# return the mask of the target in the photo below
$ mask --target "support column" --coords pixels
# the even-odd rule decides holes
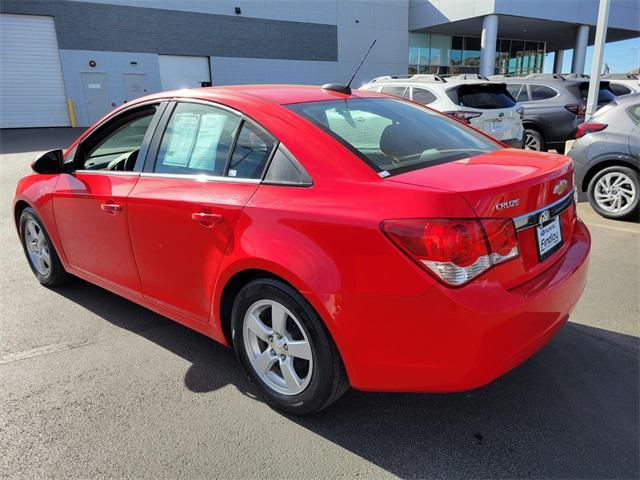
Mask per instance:
[[[571,73],[583,74],[585,65],[587,44],[588,44],[589,30],[589,25],[580,25],[576,31],[572,62]]]
[[[554,62],[553,73],[562,74],[563,64],[564,50],[558,50],[553,53],[555,53],[554,58]]]
[[[497,46],[498,20],[498,15],[492,14],[484,17],[482,29],[481,40],[480,64],[479,73],[486,76],[493,75],[495,71],[496,54]]]

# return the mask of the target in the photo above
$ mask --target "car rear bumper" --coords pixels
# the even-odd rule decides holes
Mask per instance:
[[[579,299],[585,286],[590,245],[590,235],[583,223],[577,220],[569,248],[559,260],[538,276],[515,288],[508,290],[489,278],[458,289],[435,285],[420,297],[393,297],[362,295],[330,295],[320,300],[331,307],[335,328],[334,335],[343,358],[352,387],[363,390],[427,392],[448,392],[468,390],[488,383],[520,364],[548,342],[566,321]]]
[[[500,140],[511,148],[520,149],[524,148],[524,136],[518,139],[502,140]]]

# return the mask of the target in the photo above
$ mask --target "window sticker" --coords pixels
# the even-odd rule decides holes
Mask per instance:
[[[172,123],[167,132],[170,138],[169,145],[164,155],[163,164],[174,166],[187,167],[197,132],[199,120],[199,116],[187,113],[182,113],[176,115]]]

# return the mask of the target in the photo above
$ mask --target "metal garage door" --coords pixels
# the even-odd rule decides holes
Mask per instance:
[[[69,126],[69,122],[63,78],[53,17],[21,15],[0,14],[0,128]]]
[[[171,90],[185,88],[200,88],[204,82],[211,82],[208,57],[168,55],[159,55],[159,61],[161,84],[163,90]]]

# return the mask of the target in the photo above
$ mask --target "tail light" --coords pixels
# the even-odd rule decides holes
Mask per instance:
[[[583,123],[578,125],[575,136],[576,139],[580,138],[589,133],[594,132],[600,131],[604,129],[608,126],[607,124],[593,123]]]
[[[511,219],[410,219],[384,221],[381,226],[384,233],[402,250],[421,266],[448,285],[459,286],[468,282],[493,266],[519,256],[519,251],[515,229]]]
[[[586,112],[586,106],[582,104],[570,104],[563,107],[575,115],[584,116]]]
[[[471,119],[479,117],[482,114],[478,112],[462,111],[451,111],[449,112],[444,112],[445,114],[454,118],[466,124],[470,124]]]

